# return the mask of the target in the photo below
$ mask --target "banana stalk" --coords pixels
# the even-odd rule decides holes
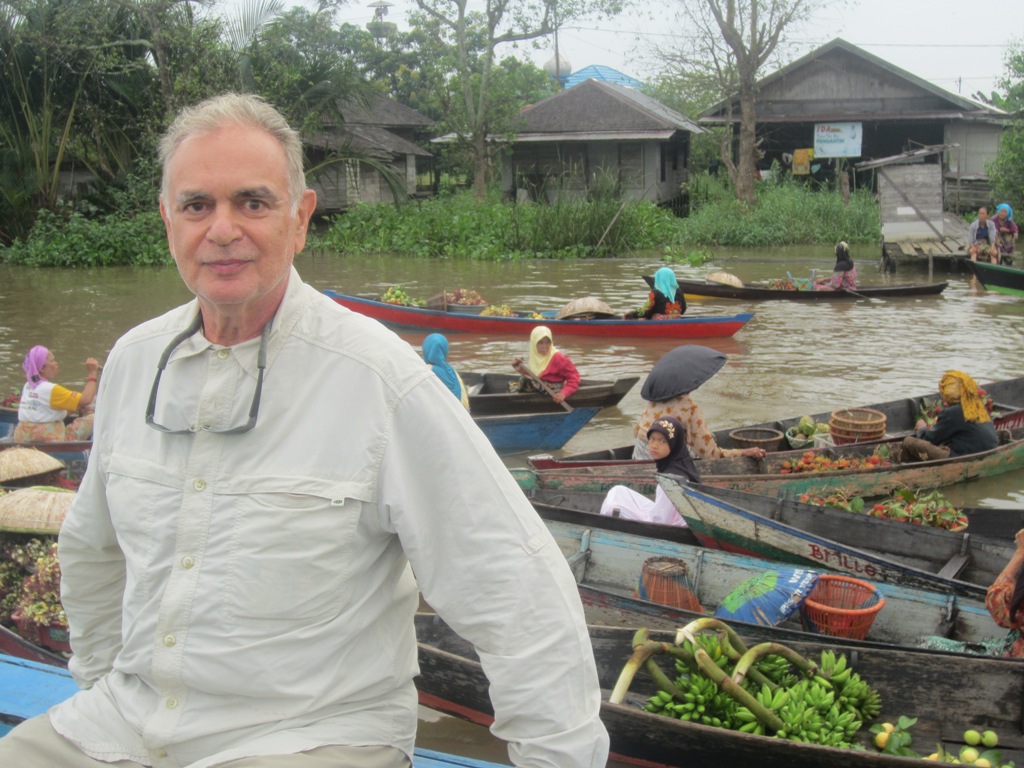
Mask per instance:
[[[712,680],[724,691],[750,710],[760,722],[773,731],[784,730],[784,724],[780,718],[767,707],[763,705],[751,694],[719,668],[703,649],[697,649],[695,657],[703,673]]]
[[[716,631],[724,634],[722,645],[729,659],[735,664],[747,653],[748,649],[732,627],[720,620],[710,617],[707,617],[693,621],[681,628],[677,629],[675,643],[680,646],[687,638],[696,649],[697,645],[695,635],[703,631]],[[761,684],[766,684],[773,690],[777,687],[775,683],[757,669],[751,669],[748,673],[751,680]],[[692,671],[696,669],[695,665],[688,664]]]
[[[769,642],[757,645],[748,650],[737,663],[733,672],[732,680],[738,684],[742,682],[755,662],[764,656],[777,655],[781,656],[798,668],[806,677],[814,679],[828,689],[832,688],[830,681],[821,676],[818,666],[784,645]]]

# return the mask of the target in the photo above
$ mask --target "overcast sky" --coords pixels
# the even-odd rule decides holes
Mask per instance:
[[[1008,44],[1024,37],[1024,0],[1001,0],[994,3],[980,3],[969,0],[849,0],[846,4],[840,1],[817,13],[814,21],[797,32],[789,59],[795,58],[838,36],[890,62],[945,89],[968,96],[979,90],[987,94],[1004,74],[1004,59]],[[674,19],[676,4],[670,0],[654,0],[640,4],[649,10],[631,12],[613,20],[595,21],[560,30],[558,41],[560,56],[568,58],[574,70],[593,64],[607,65],[642,80],[656,68],[649,54],[651,46],[672,44],[673,30],[686,28]],[[374,15],[366,0],[353,0],[340,11],[338,20],[363,26]],[[554,56],[554,41],[546,40],[537,51],[529,45],[505,53],[529,58],[541,66]],[[387,0],[392,3],[387,19],[407,30],[407,12],[416,5],[412,0]],[[470,0],[470,8],[483,6],[482,0]],[[293,2],[313,7],[315,2]]]

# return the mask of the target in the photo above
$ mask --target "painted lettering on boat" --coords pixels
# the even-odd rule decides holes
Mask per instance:
[[[851,573],[861,574],[868,577],[875,577],[879,574],[877,568],[872,563],[863,563],[858,559],[838,550],[826,549],[814,544],[810,544],[810,557],[826,565]]]

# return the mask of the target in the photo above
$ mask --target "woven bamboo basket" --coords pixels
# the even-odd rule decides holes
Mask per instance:
[[[638,584],[635,596],[648,601],[701,613],[703,609],[692,587],[687,574],[687,566],[684,561],[670,557],[652,557],[643,562],[641,579]]]
[[[729,437],[741,448],[755,447],[763,449],[767,452],[779,451],[785,436],[783,432],[769,428],[741,428],[729,432]]]
[[[853,408],[834,411],[829,422],[833,442],[838,445],[844,444],[877,440],[885,436],[886,428],[886,415],[876,410],[865,408]]]

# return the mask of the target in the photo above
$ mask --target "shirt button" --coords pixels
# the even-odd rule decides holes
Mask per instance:
[[[205,490],[206,486],[206,482],[202,479],[197,479],[193,481],[193,486],[196,491],[201,491]]]
[[[229,353],[227,349],[222,349],[217,352],[218,358],[222,360],[227,359]]]
[[[178,708],[179,702],[177,698],[172,696],[167,698],[165,702],[166,707],[172,710]]]
[[[166,758],[168,754],[166,749],[160,748],[153,752],[155,757],[160,758]]]
[[[181,560],[182,567],[186,569],[190,569],[194,566],[195,562],[194,558],[191,556],[184,556]]]
[[[172,647],[176,645],[176,640],[175,636],[168,634],[163,639],[163,644],[168,648]]]

